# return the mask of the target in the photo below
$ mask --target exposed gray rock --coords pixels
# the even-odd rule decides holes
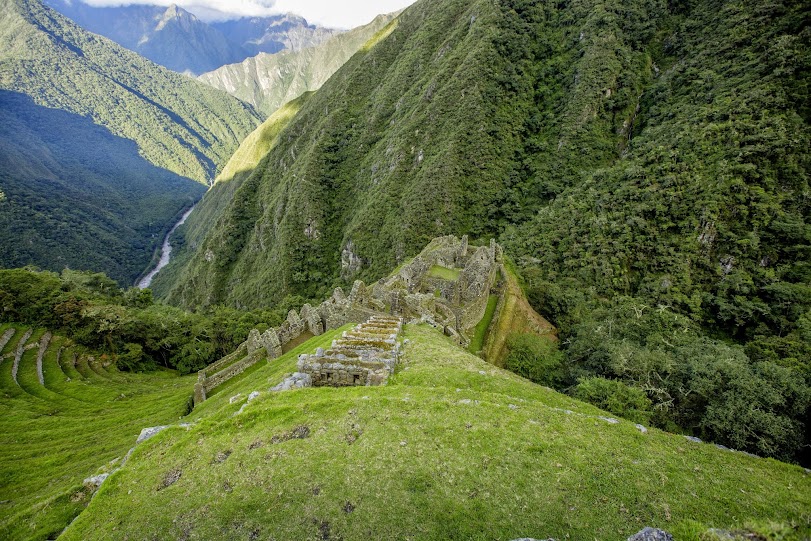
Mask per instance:
[[[151,438],[165,429],[169,428],[168,424],[163,426],[159,426],[146,428],[142,429],[140,434],[136,441],[136,445]]]
[[[627,541],[673,541],[672,535],[662,530],[656,529],[657,528],[646,527],[644,529],[630,537],[629,537]]]
[[[290,390],[296,388],[308,387],[312,385],[312,379],[310,375],[305,373],[296,372],[274,387],[269,390],[272,392],[276,392]]]
[[[689,441],[696,443],[702,443],[702,440],[696,437],[690,436],[685,436],[687,435],[683,436]]]
[[[648,429],[642,425],[640,424],[635,424],[635,426],[641,433],[646,434],[648,431]]]
[[[600,416],[598,418],[608,423],[613,424],[618,424],[619,422],[619,420],[612,418]]]
[[[239,394],[232,396],[229,400],[229,404],[233,404],[241,399],[242,395],[240,392]]]
[[[106,473],[98,475],[84,479],[83,484],[87,486],[91,486],[96,488],[100,487],[105,480],[109,477],[110,473]]]
[[[249,394],[247,401],[250,402],[260,396],[260,392],[258,391],[254,391]]]

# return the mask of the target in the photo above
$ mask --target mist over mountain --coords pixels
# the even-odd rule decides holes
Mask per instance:
[[[102,35],[147,58],[174,71],[198,74],[213,70],[226,64],[236,63],[261,52],[274,53],[284,50],[294,51],[319,44],[340,31],[310,25],[301,17],[289,14],[283,14],[264,17],[248,17],[225,21],[208,23],[200,20],[192,13],[176,5],[166,7],[154,5],[128,5],[112,7],[94,7],[79,1],[57,0],[45,0],[45,4],[55,9],[89,31]]]

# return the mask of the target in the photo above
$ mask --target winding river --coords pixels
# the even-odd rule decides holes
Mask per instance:
[[[171,255],[172,249],[170,242],[170,238],[177,228],[184,224],[187,219],[194,209],[196,204],[183,214],[181,218],[172,228],[167,234],[164,239],[160,258],[155,268],[151,271],[136,284],[139,289],[144,289],[148,288],[159,271],[169,263]]]

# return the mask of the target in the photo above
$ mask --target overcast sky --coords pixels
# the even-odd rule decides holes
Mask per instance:
[[[377,14],[393,12],[412,4],[416,0],[233,0],[136,0],[132,1],[112,0],[84,0],[85,3],[95,6],[114,6],[134,4],[170,5],[174,3],[186,9],[204,20],[220,20],[245,16],[258,16],[284,12],[290,12],[303,16],[310,22],[325,26],[339,28],[351,28],[370,22]]]

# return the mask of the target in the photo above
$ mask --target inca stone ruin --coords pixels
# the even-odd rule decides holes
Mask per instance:
[[[333,341],[331,348],[325,351],[321,347],[313,354],[300,356],[298,362],[298,373],[309,375],[309,383],[314,386],[349,386],[382,385],[393,372],[399,358],[400,344],[397,340],[402,327],[402,319],[398,317],[384,316],[373,316],[368,322],[360,324],[350,331],[344,332],[341,338]]]
[[[253,329],[246,341],[236,351],[198,373],[198,381],[195,387],[195,404],[202,402],[211,390],[265,358],[270,361],[282,355],[293,341],[320,335],[349,323],[365,323],[335,342],[320,360],[316,360],[320,352],[306,358],[299,370],[301,377],[289,385],[298,387],[309,385],[375,385],[384,382],[391,373],[398,354],[395,343],[402,321],[424,321],[441,328],[463,346],[468,346],[471,332],[485,314],[489,294],[503,271],[501,248],[492,240],[488,246],[475,247],[469,246],[467,237],[446,236],[434,239],[421,253],[401,266],[394,274],[371,285],[356,280],[348,296],[341,288],[336,288],[330,298],[316,307],[306,304],[298,312],[291,310],[282,326],[269,329],[263,333]],[[384,342],[392,339],[391,326],[396,321],[395,342]],[[371,347],[363,354],[361,345],[366,341],[365,346],[379,345],[378,350]],[[379,344],[370,338],[369,334],[382,337]],[[324,367],[335,364],[333,369]]]

